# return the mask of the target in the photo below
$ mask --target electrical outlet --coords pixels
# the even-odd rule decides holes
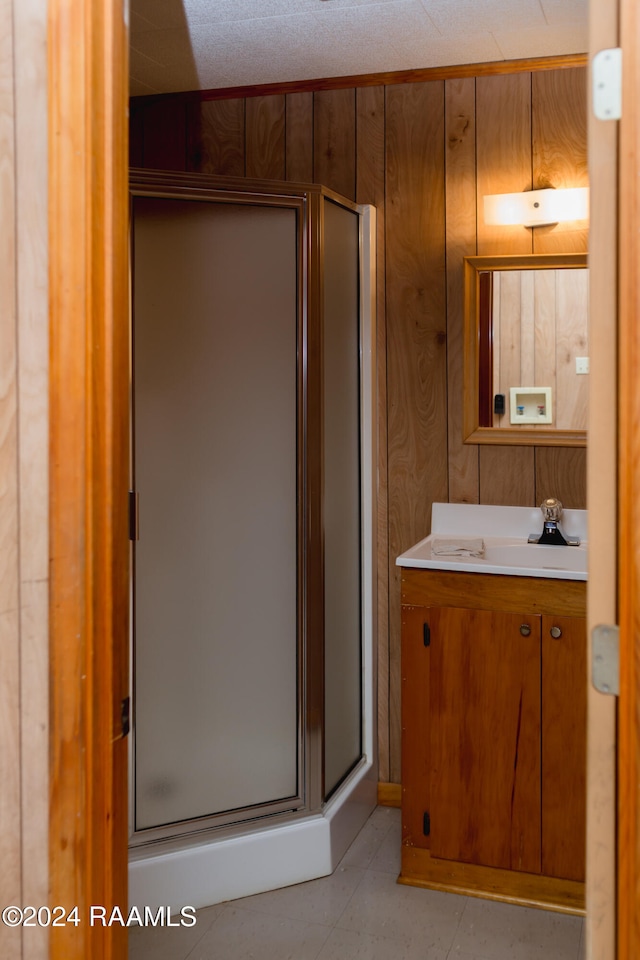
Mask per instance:
[[[576,357],[576,374],[589,374],[589,357]]]

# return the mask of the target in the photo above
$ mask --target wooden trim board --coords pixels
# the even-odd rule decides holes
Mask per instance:
[[[398,878],[398,883],[444,891],[581,916],[585,916],[584,895],[584,884],[574,881],[561,880],[507,870],[449,861],[432,857],[429,850],[403,845],[401,874]]]
[[[638,164],[640,156],[640,116],[632,106],[640,76],[640,17],[637,4],[628,0],[620,0],[620,38],[622,43],[624,108],[620,124],[619,169],[619,296],[618,489],[618,547],[619,551],[618,584],[620,639],[620,691],[618,707],[618,957],[622,960],[636,958],[640,950],[640,791],[640,717],[638,709],[640,694],[640,438],[637,427],[640,407],[638,380],[640,368],[640,333],[637,320],[640,303],[640,286],[637,273],[637,262],[640,251],[637,220],[640,209],[640,192],[638,182]]]
[[[564,56],[506,60],[483,63],[466,64],[370,74],[354,75],[256,85],[249,85],[178,93],[160,94],[134,98],[135,102],[143,100],[145,104],[175,98],[187,98],[193,101],[205,101],[272,96],[279,94],[324,91],[351,88],[426,82],[430,81],[485,76],[492,76],[534,71],[565,69],[586,66],[587,54],[571,54]]]
[[[128,694],[129,541],[128,536],[129,357],[127,131],[127,78],[128,44],[124,1],[50,0],[48,33],[49,71],[50,438],[50,699],[50,903],[78,907],[80,924],[51,927],[50,960],[126,960],[127,928],[89,924],[88,909],[94,903],[127,911],[127,745],[123,738],[122,705]]]
[[[377,793],[377,801],[378,805],[399,808],[401,807],[402,797],[402,787],[400,783],[378,782]]]

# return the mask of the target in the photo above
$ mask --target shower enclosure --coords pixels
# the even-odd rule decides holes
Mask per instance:
[[[201,904],[301,879],[299,862],[288,876],[257,878],[264,868],[245,869],[252,844],[262,865],[267,845],[280,835],[283,864],[290,839],[300,852],[301,831],[327,823],[316,856],[309,851],[303,873],[326,874],[375,801],[373,713],[374,483],[372,281],[373,212],[318,186],[134,172],[132,176],[132,363],[133,713],[131,764],[131,874],[133,901],[156,890],[161,902],[171,902],[172,885],[159,878],[178,862],[198,876],[197,857],[216,858],[232,876],[234,850],[243,862],[245,879],[198,889]]]

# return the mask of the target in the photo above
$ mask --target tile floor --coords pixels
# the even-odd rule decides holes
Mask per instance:
[[[197,924],[190,928],[130,928],[129,960],[581,960],[583,953],[583,921],[579,918],[396,884],[400,852],[400,810],[381,807],[376,809],[332,876],[199,910]]]

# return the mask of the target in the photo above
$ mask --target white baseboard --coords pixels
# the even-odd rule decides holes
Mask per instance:
[[[276,826],[253,830],[241,835],[135,860],[129,864],[129,906],[156,908],[163,905],[175,910],[187,905],[198,908],[306,881],[330,874],[334,869],[376,805],[377,784],[372,777],[372,765],[363,760],[328,803],[323,813]]]

